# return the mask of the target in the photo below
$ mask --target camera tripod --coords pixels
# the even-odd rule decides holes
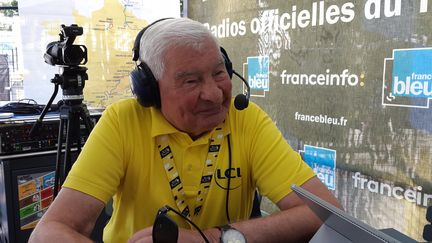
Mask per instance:
[[[82,104],[81,100],[64,100],[64,104],[59,107],[60,119],[57,148],[56,167],[54,190],[54,198],[57,194],[59,185],[63,183],[71,168],[73,163],[71,160],[71,150],[75,147],[79,155],[81,151],[82,142],[81,129],[81,119],[86,127],[87,134],[90,134],[93,127],[93,124],[90,118],[90,115],[85,104]],[[61,169],[63,135],[65,135],[64,157],[63,170],[62,172]]]
[[[86,105],[82,103],[83,98],[82,91],[85,79],[87,79],[86,68],[81,67],[77,68],[66,68],[65,69],[62,75],[55,74],[57,75],[50,81],[55,84],[55,89],[49,101],[30,131],[29,135],[31,136],[37,131],[57,94],[58,93],[59,85],[61,85],[63,90],[63,98],[59,107],[59,126],[57,144],[56,166],[55,175],[53,197],[57,196],[59,190],[59,186],[62,185],[72,166],[71,155],[72,150],[75,149],[79,154],[81,151],[82,141],[81,130],[81,122],[82,120],[88,135],[93,128],[93,124],[90,118],[90,115]],[[64,160],[63,165],[61,164],[63,152],[64,152]],[[79,75],[71,75],[71,73],[77,74]],[[79,78],[70,78],[74,76]]]

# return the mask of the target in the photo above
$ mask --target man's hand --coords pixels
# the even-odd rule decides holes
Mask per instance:
[[[130,238],[129,237],[128,243],[151,243],[153,242],[152,235],[152,228],[154,227],[148,227],[144,229],[137,232]]]
[[[204,238],[200,235],[198,231],[179,228],[179,235],[178,242],[180,243],[184,242],[185,243],[200,243],[204,242]],[[141,230],[135,233],[128,241],[128,243],[153,243],[152,232],[152,228],[154,227],[148,227],[146,228]],[[213,243],[219,242],[219,230],[215,228],[213,228],[205,231],[204,233],[209,241],[210,242],[215,242]]]

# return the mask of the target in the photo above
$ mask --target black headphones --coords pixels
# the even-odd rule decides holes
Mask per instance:
[[[154,76],[152,72],[146,63],[140,62],[136,67],[130,74],[131,87],[132,93],[136,96],[139,103],[146,107],[156,106],[154,107],[161,108],[160,93],[158,83]],[[250,93],[250,89],[248,83],[238,73],[234,71],[232,67],[232,63],[229,58],[224,48],[220,47],[221,52],[225,62],[225,66],[231,80],[234,72],[246,85],[247,89],[247,95],[241,94],[237,95],[234,102],[235,106],[238,110],[242,110],[246,108],[248,104]],[[132,61],[137,62],[139,58],[139,51],[141,38],[147,29],[153,25],[161,21],[173,18],[162,18],[150,24],[140,31],[137,35],[134,42],[133,51],[133,56]]]

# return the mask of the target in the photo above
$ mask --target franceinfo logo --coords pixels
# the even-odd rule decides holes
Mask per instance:
[[[296,74],[290,73],[286,70],[283,70],[280,75],[281,81],[282,84],[291,85],[299,85],[322,86],[355,86],[359,85],[359,75],[353,74],[347,69],[342,70],[342,72],[338,73],[333,73],[330,69],[326,69],[324,73],[310,74]],[[362,86],[365,84],[361,81],[360,84]]]
[[[352,177],[354,184],[354,188],[365,190],[370,191],[368,192],[384,195],[395,198],[399,200],[405,199],[407,202],[414,203],[420,206],[427,207],[432,201],[432,195],[423,192],[421,186],[413,187],[403,187],[399,186],[394,182],[384,182],[372,179],[369,176],[363,175],[359,172],[355,172]]]

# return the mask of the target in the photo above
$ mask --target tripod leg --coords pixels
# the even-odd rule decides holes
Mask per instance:
[[[76,122],[78,123],[78,128],[76,142],[77,140],[77,149],[79,154],[81,151],[82,144],[81,143],[82,134],[81,133],[81,125],[80,120],[81,118],[85,126],[88,135],[89,134],[90,134],[92,128],[92,124],[89,116],[87,116],[88,112],[87,114],[84,108],[80,107],[78,111],[78,117]]]
[[[93,128],[93,123],[90,117],[90,115],[85,105],[82,105],[80,108],[79,115],[83,122],[85,126],[87,133],[89,136]],[[80,154],[81,150],[81,129],[79,129],[79,137],[77,141],[78,141],[78,151]],[[85,141],[84,142],[85,144]]]
[[[66,120],[60,119],[59,124],[58,140],[57,145],[56,165],[55,176],[54,185],[53,198],[55,198],[57,196],[59,188],[60,180],[61,166],[60,168],[62,150],[63,138],[63,132],[65,121]]]
[[[92,121],[90,117],[90,115],[86,107],[86,106],[83,105],[82,109],[80,113],[80,116],[83,121],[85,126],[89,136],[94,126]]]
[[[79,121],[79,117],[74,116],[70,111],[68,122],[66,136],[65,151],[64,166],[64,170],[63,175],[64,173],[64,179],[66,178],[72,166],[71,159],[71,149],[73,142],[74,138],[78,145],[80,145],[79,139],[79,125],[80,127]],[[77,150],[80,150],[79,146]]]
[[[81,151],[81,124],[80,119],[82,119],[87,130],[89,134],[93,128],[93,124],[91,120],[88,112],[85,106],[77,105],[70,105],[66,103],[61,107],[60,112],[60,121],[58,141],[56,168],[55,182],[54,191],[54,197],[56,196],[59,190],[58,187],[62,185],[72,167],[71,154],[71,148],[76,145],[77,152],[80,153]],[[64,155],[63,172],[60,166],[62,156],[63,134],[64,130],[66,135],[65,142],[64,151]]]

